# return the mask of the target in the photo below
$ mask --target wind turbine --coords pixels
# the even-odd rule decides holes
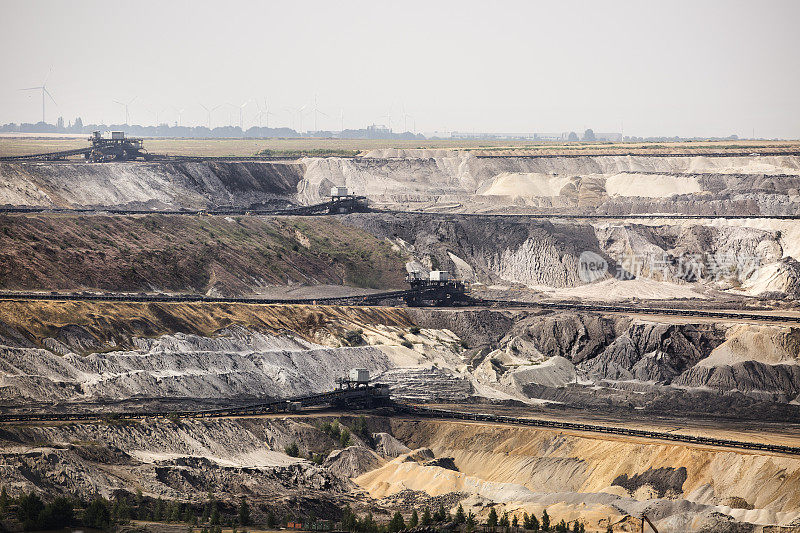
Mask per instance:
[[[340,109],[340,131],[343,132],[344,130],[344,110],[342,109]]]
[[[313,109],[314,117],[314,132],[319,131],[317,126],[318,120],[318,115],[321,114],[324,116],[328,117],[329,115],[321,111],[318,107],[317,102],[317,97],[315,93],[314,100],[314,105]]]
[[[297,109],[299,127],[299,131],[302,132],[303,128],[303,113],[307,106],[308,105],[304,105]]]
[[[416,131],[415,120],[413,116],[407,113],[405,108],[404,105],[401,108],[402,115],[404,122],[404,132],[408,132],[408,119],[411,118],[413,122],[413,126],[414,132]]]
[[[158,122],[159,114],[158,110],[154,110],[153,108],[147,107],[146,108],[146,109],[149,113],[155,117],[155,125],[158,126]]]
[[[274,113],[270,112],[269,107],[268,101],[265,97],[264,102],[264,107],[262,110],[260,103],[255,99],[255,103],[259,111],[256,117],[259,121],[259,125],[261,125],[260,117],[264,117],[266,120],[266,127],[269,128],[269,117],[270,115],[274,116]]]
[[[147,107],[148,112],[153,115],[154,115],[155,119],[155,126],[157,127],[161,125],[159,118],[159,116],[163,114],[165,110],[170,109],[166,107],[159,109],[160,108],[155,108]]]
[[[185,109],[186,108],[180,109],[176,108],[178,107],[172,106],[172,108],[176,111],[178,120],[177,121],[177,126],[181,126],[181,122],[182,114],[184,113]]]
[[[383,115],[379,118],[387,118],[387,122],[386,126],[388,127],[389,131],[392,131],[391,122],[391,113],[390,111]]]
[[[270,113],[269,105],[267,99],[265,99],[264,104],[265,104],[264,115],[266,123],[266,127],[269,128],[269,117],[270,115],[275,116],[275,114],[271,112]]]
[[[45,103],[46,101],[45,96],[46,94],[57,107],[57,104],[52,96],[46,88],[46,84],[50,76],[52,70],[51,68],[41,86],[32,87],[20,89],[24,91],[35,90],[41,90],[42,102],[42,122],[45,123]]]
[[[134,96],[130,101],[126,103],[118,101],[119,100],[114,100],[114,102],[124,107],[125,115],[125,125],[129,125],[129,105],[133,103],[136,100],[137,96]]]
[[[248,100],[241,104],[242,105],[237,106],[234,104],[230,103],[226,104],[234,108],[238,108],[239,114],[239,127],[242,131],[243,129],[243,109],[249,104],[251,100]]]
[[[404,120],[406,121],[405,130],[406,132],[411,131],[412,133],[416,133],[416,119],[411,115],[407,113],[404,113]],[[408,119],[411,118],[412,122],[412,130],[408,130],[407,123],[407,119]]]
[[[211,113],[222,106],[222,104],[217,105],[210,109],[201,103],[200,105],[207,113],[207,126],[210,131],[211,129]]]
[[[284,107],[284,109],[288,112],[289,120],[289,124],[291,129],[295,129],[295,112],[296,112],[293,108],[289,107]]]
[[[306,109],[307,105],[304,105],[298,108],[293,108],[289,107],[287,108],[292,114],[296,115],[298,122],[298,130],[297,128],[298,133],[301,133],[303,129],[303,111]]]

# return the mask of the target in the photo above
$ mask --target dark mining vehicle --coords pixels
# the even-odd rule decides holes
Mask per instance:
[[[470,300],[466,284],[456,279],[447,271],[432,271],[426,276],[418,272],[410,272],[405,280],[411,285],[411,291],[403,297],[407,305],[411,307],[434,306],[455,306],[467,304]]]
[[[145,160],[149,160],[150,156],[143,147],[143,139],[137,138],[126,137],[124,132],[118,131],[112,131],[110,137],[103,137],[99,131],[94,131],[89,139],[91,146],[89,151],[85,155],[86,159],[91,162],[122,161],[132,161],[140,158]]]
[[[361,212],[368,212],[369,209],[366,197],[353,194],[345,187],[335,186],[331,188],[330,199],[328,206],[328,214],[339,214]]]

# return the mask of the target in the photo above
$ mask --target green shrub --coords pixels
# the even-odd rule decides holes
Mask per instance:
[[[107,504],[105,500],[98,498],[91,502],[84,512],[84,517],[83,521],[86,526],[97,529],[106,529],[109,527],[111,520],[110,512]]]
[[[285,447],[284,450],[286,455],[293,457],[299,457],[300,451],[299,452],[299,447],[296,442],[293,442]]]
[[[365,344],[365,341],[363,337],[363,330],[359,329],[354,330],[348,330],[345,334],[344,338],[348,345],[353,346],[359,346]]]
[[[309,460],[318,465],[320,465],[324,462],[324,458],[323,454],[319,453],[313,453],[313,452],[309,454]]]
[[[345,448],[351,445],[351,437],[349,429],[343,428],[340,435],[339,442],[341,448]]]

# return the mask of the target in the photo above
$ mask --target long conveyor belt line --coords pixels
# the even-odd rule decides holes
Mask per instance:
[[[111,207],[107,208],[87,207],[65,208],[41,206],[0,206],[0,213],[66,214],[153,215],[186,215],[253,216],[330,216],[331,201],[316,204],[277,209],[221,207],[205,209],[173,209],[155,210],[120,208]],[[452,218],[515,219],[523,221],[532,219],[591,220],[648,219],[689,220],[720,219],[740,220],[751,219],[780,220],[800,220],[800,214],[767,215],[759,214],[696,214],[664,213],[660,214],[648,213],[639,214],[635,213],[614,215],[610,214],[528,213],[453,213],[410,210],[398,210],[378,208],[365,208],[365,212],[380,214],[427,216],[439,218]]]
[[[92,293],[57,294],[32,292],[0,292],[0,300],[75,301],[121,302],[208,303],[276,304],[327,305],[348,305],[355,306],[376,304],[383,301],[400,299],[419,292],[412,290],[395,290],[359,295],[336,297],[304,298],[217,297],[198,294],[175,295],[157,294],[153,295],[109,293],[100,294]],[[536,302],[496,299],[471,298],[460,305],[471,307],[478,307],[550,309],[571,311],[619,313],[682,317],[781,323],[800,323],[800,316],[759,313],[747,311],[724,310],[684,309],[669,307],[643,307],[620,305],[586,304],[575,302]]]
[[[453,419],[538,427],[585,432],[592,432],[683,442],[713,446],[746,449],[800,455],[800,447],[741,441],[689,435],[610,426],[521,417],[439,409],[397,403],[396,407],[399,412],[419,416],[447,419]]]
[[[33,160],[52,160],[90,153],[91,148],[78,148],[80,149],[75,149],[46,153],[21,155],[15,156],[4,156],[0,157],[0,161]]]
[[[106,418],[124,420],[135,420],[139,419],[172,417],[185,418],[217,418],[237,416],[253,416],[286,411],[290,411],[292,405],[299,404],[303,407],[311,407],[343,401],[352,402],[374,396],[374,392],[380,388],[372,385],[347,389],[338,389],[326,392],[261,402],[245,405],[235,405],[226,407],[209,409],[173,411],[131,411],[100,413],[94,412],[68,412],[4,413],[0,414],[0,422],[66,422],[75,421],[98,420]]]
[[[318,305],[364,305],[388,299],[398,299],[415,291],[409,290],[396,290],[360,295],[335,297],[305,298],[266,298],[252,297],[248,298],[230,297],[217,297],[198,294],[173,295],[159,294],[154,295],[109,293],[99,294],[88,293],[66,294],[57,294],[22,292],[0,292],[0,300],[72,301],[126,302],[137,303],[150,303],[154,302],[175,303],[215,303],[268,304],[288,305],[295,304]]]

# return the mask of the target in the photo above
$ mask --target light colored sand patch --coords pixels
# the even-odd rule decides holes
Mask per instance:
[[[667,282],[662,282],[647,278],[639,278],[632,280],[608,279],[594,283],[571,288],[555,289],[540,287],[535,287],[559,298],[583,298],[607,301],[619,300],[632,298],[660,300],[664,299],[687,298],[706,299],[703,295],[695,291],[691,286]]]
[[[774,173],[797,174],[799,170],[796,157],[790,156],[771,156],[754,158],[748,157],[737,157],[723,158],[699,156],[688,159],[690,163],[686,171],[690,172],[709,173],[707,172],[730,174],[769,174]]]
[[[559,196],[563,187],[570,182],[571,178],[566,176],[557,176],[545,174],[527,173],[513,173],[505,172],[496,176],[485,190],[478,190],[479,195],[493,196],[550,197]]]
[[[170,460],[186,457],[201,457],[214,462],[222,466],[239,467],[249,467],[253,468],[286,466],[297,463],[302,462],[302,459],[294,458],[279,452],[264,449],[262,450],[252,450],[252,451],[225,458],[212,455],[192,455],[144,450],[135,450],[129,451],[130,455],[143,462],[148,463]]]
[[[800,223],[790,220],[768,219],[718,219],[709,220],[708,224],[717,227],[723,227],[727,226],[738,227],[747,227],[769,231],[780,232],[779,242],[783,249],[783,256],[800,260]]]
[[[733,219],[719,218],[697,219],[678,219],[654,218],[648,219],[631,217],[623,219],[625,223],[634,222],[639,225],[650,226],[657,226],[670,225],[683,227],[698,226],[711,226],[716,228],[735,227],[759,229],[765,231],[780,232],[779,242],[783,250],[783,257],[791,257],[800,261],[800,224],[791,220],[769,219]],[[596,227],[608,226],[606,222],[592,223]]]
[[[448,255],[455,266],[457,279],[473,282],[477,280],[474,270],[467,262],[449,251],[448,250]]]
[[[730,365],[742,362],[753,360],[769,364],[800,364],[800,333],[788,327],[752,325],[738,325],[728,331],[726,341],[713,350],[709,356],[699,361],[696,365],[708,367]]]
[[[796,280],[795,278],[796,274],[787,266],[780,262],[774,262],[761,267],[758,271],[758,276],[747,280],[742,286],[743,291],[739,291],[751,296],[757,296],[764,293],[773,292],[789,293]]]
[[[639,174],[615,174],[606,179],[606,190],[609,196],[631,196],[657,198],[663,198],[678,194],[685,194],[698,193],[702,190],[696,177],[684,177],[665,175]]]
[[[465,492],[478,495],[490,500],[499,502],[510,501],[524,501],[532,499],[534,492],[520,484],[485,481],[477,477],[436,466],[423,466],[412,460],[413,452],[398,457],[382,467],[357,477],[354,481],[374,497],[379,498],[391,495],[407,489],[422,491],[434,496],[457,492]]]

